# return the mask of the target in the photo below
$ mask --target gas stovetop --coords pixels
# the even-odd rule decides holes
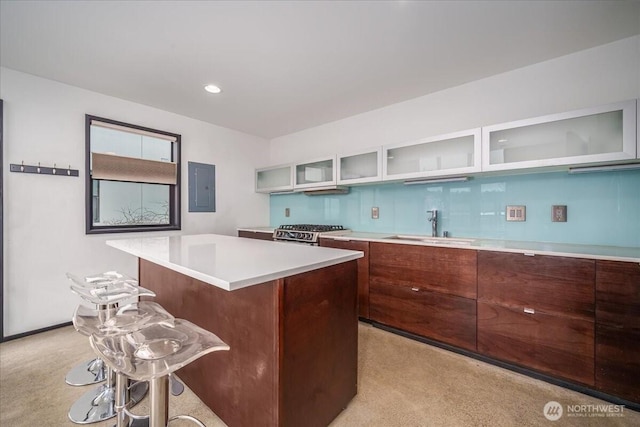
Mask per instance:
[[[325,225],[303,224],[289,224],[280,226],[274,231],[273,240],[289,241],[305,243],[313,245],[317,245],[320,234],[323,233],[348,230],[340,225]]]
[[[290,224],[286,225],[282,225],[278,227],[278,229],[285,230],[305,231],[314,232],[323,232],[338,231],[345,230],[344,226],[338,225],[324,225],[302,224]]]

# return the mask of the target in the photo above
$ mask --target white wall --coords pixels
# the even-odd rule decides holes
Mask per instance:
[[[421,97],[271,140],[271,159],[273,164],[302,161],[353,149],[371,147],[401,142],[494,124],[616,102],[640,97],[640,35],[616,42],[501,74]]]
[[[182,233],[187,234],[212,232],[233,235],[237,226],[268,224],[268,196],[254,193],[253,169],[268,156],[268,142],[263,139],[149,107],[77,88],[0,67],[0,96],[4,101],[4,272],[4,335],[8,336],[69,321],[79,298],[69,291],[65,271],[86,274],[115,269],[134,275],[138,273],[136,259],[105,246],[106,239],[132,237],[133,234],[85,235],[84,153],[85,141],[84,115],[89,114],[175,133],[182,135]],[[216,164],[216,213],[188,213],[187,161]],[[71,167],[80,170],[80,178],[9,173],[9,162],[31,164],[41,163],[45,166]]]

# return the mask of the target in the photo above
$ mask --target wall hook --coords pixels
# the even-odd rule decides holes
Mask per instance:
[[[10,164],[10,172],[14,172],[29,173],[34,174],[49,175],[64,176],[64,173],[57,173],[61,171],[59,171],[56,164],[52,167],[41,166],[41,162],[38,162],[37,166],[31,165],[25,165],[23,160],[20,164]],[[66,175],[69,176],[78,177],[80,172],[76,169],[71,169],[70,164],[69,167],[66,171]]]

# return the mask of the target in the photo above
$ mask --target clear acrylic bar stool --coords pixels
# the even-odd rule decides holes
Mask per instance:
[[[107,321],[102,321],[100,311],[79,305],[73,317],[76,328],[96,335],[103,336],[123,334],[156,324],[160,324],[172,328],[176,319],[157,303],[149,301],[142,301],[120,307]],[[132,396],[131,390],[135,391],[142,389],[146,391],[148,384],[138,382],[130,386],[128,379],[119,373],[115,372],[115,389],[109,397],[113,397],[113,408],[117,417],[117,427],[146,427],[147,423],[143,420],[130,419],[122,409],[125,405],[134,406],[141,398],[137,396]]]
[[[101,359],[95,358],[78,365],[71,369],[64,379],[66,383],[73,386],[83,386],[98,383],[106,380],[106,369]],[[66,276],[78,286],[93,287],[99,287],[119,280],[130,281],[135,280],[115,271],[110,271],[93,275],[82,278],[76,276],[69,273]]]
[[[173,327],[162,324],[154,324],[133,332],[120,335],[91,335],[90,340],[91,345],[108,366],[119,374],[130,379],[149,382],[149,404],[148,427],[166,427],[170,421],[177,419],[189,420],[200,426],[205,427],[199,420],[187,415],[168,417],[169,400],[168,387],[170,374],[199,358],[214,351],[226,351],[231,348],[214,334],[182,319],[175,319]],[[147,418],[132,414],[128,411],[129,405],[120,408],[127,416],[135,419]]]
[[[85,300],[97,306],[97,310],[93,310],[96,324],[105,324],[114,317],[119,304],[127,299],[145,296],[156,296],[152,291],[138,286],[136,281],[113,272],[102,275],[98,275],[82,279],[70,274],[67,276],[72,280],[71,289]],[[115,389],[116,375],[107,367],[105,375],[106,382],[82,395],[71,407],[68,415],[70,420],[77,424],[87,424],[105,420],[115,416]],[[96,331],[86,324],[91,309],[81,305],[74,315],[74,325],[79,332],[89,336]],[[147,392],[147,384],[141,383],[131,389],[131,400],[138,403]]]

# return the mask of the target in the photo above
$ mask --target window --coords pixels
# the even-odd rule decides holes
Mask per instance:
[[[147,128],[88,115],[86,115],[86,234],[127,232],[173,230],[180,229],[180,135]]]

